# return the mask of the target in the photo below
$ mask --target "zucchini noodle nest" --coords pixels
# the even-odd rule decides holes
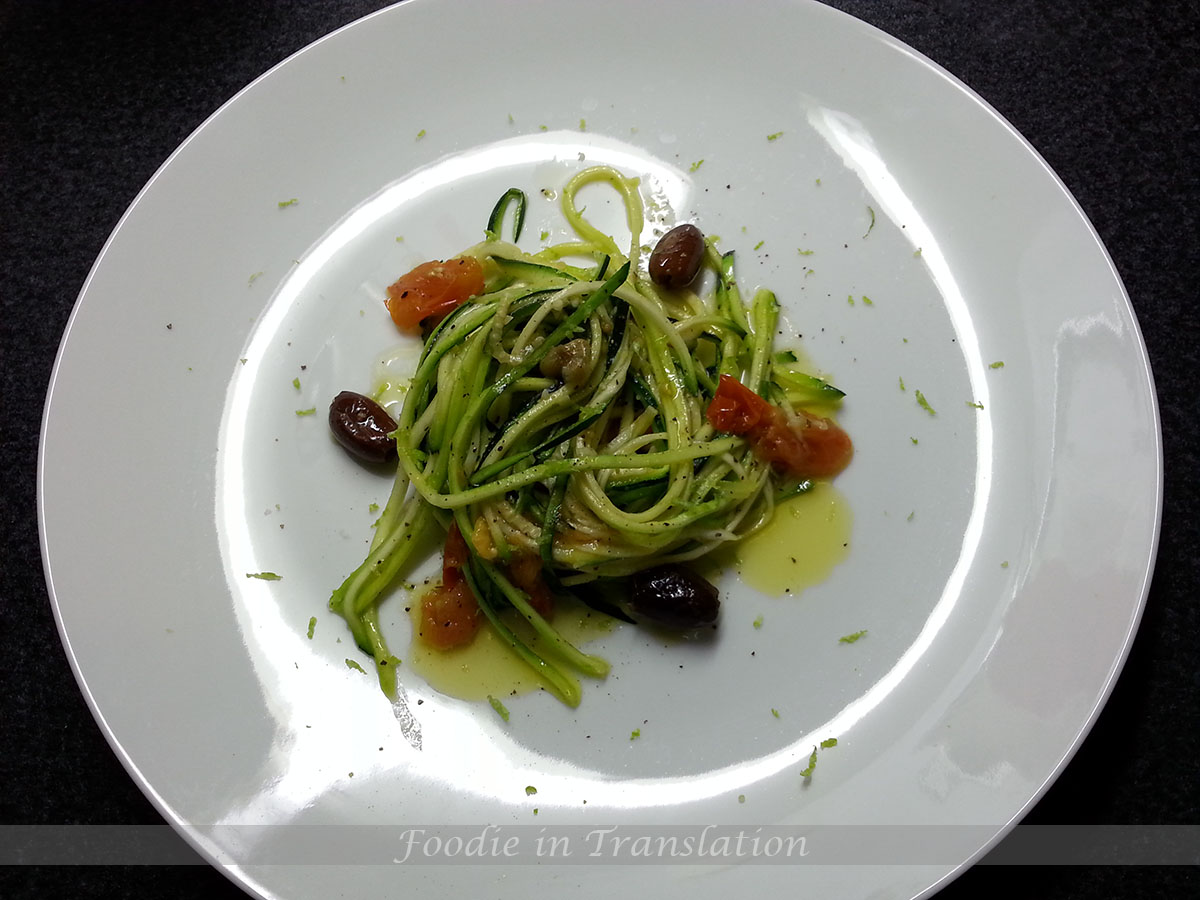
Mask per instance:
[[[765,525],[780,500],[811,487],[760,459],[745,437],[716,432],[704,414],[725,374],[787,411],[835,407],[843,392],[799,370],[795,355],[773,351],[779,308],[774,293],[761,288],[746,305],[734,278],[734,253],[721,254],[706,240],[702,276],[689,289],[661,289],[643,271],[643,208],[637,181],[603,165],[576,173],[561,191],[561,209],[577,238],[530,254],[517,248],[527,200],[522,192],[510,189],[493,210],[485,240],[461,253],[482,263],[485,291],[460,305],[428,332],[418,366],[406,391],[394,434],[399,461],[395,482],[365,560],[334,593],[329,606],[344,617],[359,646],[374,657],[384,691],[394,695],[396,665],[378,625],[379,600],[418,552],[455,523],[470,551],[462,572],[491,628],[570,706],[580,702],[579,674],[603,678],[609,663],[568,643],[504,572],[504,564],[519,555],[540,557],[542,575],[553,594],[580,594],[608,586],[620,597],[625,578],[647,567],[696,559]],[[589,223],[575,203],[579,189],[594,182],[610,186],[622,201],[631,238],[627,249]],[[511,210],[513,243],[498,236]]]

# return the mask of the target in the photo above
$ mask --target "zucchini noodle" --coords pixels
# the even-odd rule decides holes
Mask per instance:
[[[761,289],[744,305],[734,274],[734,255],[705,246],[703,292],[661,289],[643,273],[643,208],[638,181],[604,165],[576,173],[561,192],[561,211],[576,238],[529,254],[516,247],[525,211],[525,195],[515,188],[505,193],[488,220],[487,239],[461,253],[482,263],[485,291],[457,307],[428,333],[394,432],[399,461],[394,485],[365,560],[334,593],[329,606],[344,617],[359,647],[374,657],[384,691],[394,695],[396,666],[378,626],[378,604],[388,587],[432,539],[455,523],[470,548],[463,574],[489,624],[562,700],[574,707],[582,696],[578,675],[604,677],[609,663],[570,645],[505,573],[504,566],[518,554],[541,556],[542,576],[554,594],[575,593],[621,580],[646,567],[697,559],[764,526],[781,499],[807,489],[812,482],[785,477],[757,456],[746,437],[716,432],[704,415],[721,375],[730,375],[787,410],[837,405],[841,391],[799,370],[794,355],[772,351],[779,308],[773,293]],[[575,201],[581,187],[608,185],[622,201],[631,238],[624,249],[588,221]],[[515,205],[512,243],[499,238],[506,212]],[[504,612],[511,606],[531,627],[514,629]]]

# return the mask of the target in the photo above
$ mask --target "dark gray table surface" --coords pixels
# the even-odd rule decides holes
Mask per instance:
[[[322,35],[385,4],[368,0],[44,0],[0,0],[0,372],[4,409],[2,437],[4,555],[0,601],[0,836],[6,826],[159,824],[162,820],[115,759],[79,695],[56,632],[41,570],[36,521],[35,478],[39,418],[58,341],[88,270],[127,205],[173,149],[226,99],[266,69]],[[1166,484],[1161,546],[1143,623],[1115,692],[1077,756],[1026,819],[1041,825],[1200,825],[1200,600],[1197,395],[1200,286],[1197,215],[1200,4],[1183,0],[1096,3],[1091,0],[834,0],[830,4],[880,27],[943,65],[982,95],[1032,143],[1073,192],[1106,244],[1131,296],[1151,358],[1162,415]],[[997,893],[1044,898],[1200,897],[1200,879],[1194,866],[981,866],[969,871],[940,894],[947,900]],[[234,898],[244,895],[221,874],[204,866],[14,866],[0,869],[0,898]],[[1063,640],[1086,639],[1086,623]]]

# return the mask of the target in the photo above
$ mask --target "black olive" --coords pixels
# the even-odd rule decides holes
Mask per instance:
[[[683,224],[668,231],[659,241],[649,259],[648,272],[654,282],[668,288],[682,288],[691,283],[697,275],[705,257],[706,246],[703,234],[695,225]]]
[[[329,426],[336,440],[349,452],[368,462],[384,462],[395,455],[395,441],[389,436],[398,427],[392,418],[381,406],[371,399],[355,392],[343,391],[334,398],[329,409]]]
[[[711,625],[716,622],[720,606],[718,589],[705,579],[684,567],[676,564],[667,564],[644,570],[632,575],[630,605],[634,613],[656,624],[670,628],[685,629]]]

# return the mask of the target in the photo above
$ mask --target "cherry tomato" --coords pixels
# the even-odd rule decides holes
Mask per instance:
[[[717,429],[728,433],[745,435],[759,458],[797,478],[830,478],[842,471],[849,463],[853,453],[853,446],[847,433],[830,419],[812,415],[802,411],[792,419],[780,408],[771,404],[731,377],[722,374],[716,394],[707,411],[708,421]]]
[[[420,636],[423,642],[438,649],[446,650],[469,643],[473,638],[479,626],[480,611],[476,600],[466,582],[462,581],[451,588],[441,585],[434,588],[425,595],[422,600]]]
[[[528,595],[530,604],[543,618],[551,618],[554,608],[554,598],[542,575],[542,562],[540,557],[530,554],[522,554],[514,558],[507,568],[507,574],[512,583]]]
[[[848,465],[853,454],[853,447],[846,432],[829,419],[801,413],[791,421],[783,410],[772,406],[767,415],[748,435],[759,458],[798,478],[832,478]]]
[[[707,420],[718,430],[732,434],[746,434],[759,422],[770,407],[767,401],[733,378],[727,375],[721,375],[716,393],[707,410]]]
[[[404,332],[419,333],[422,322],[428,321],[434,324],[468,299],[483,292],[485,285],[482,266],[474,257],[460,257],[444,261],[435,260],[421,264],[400,278],[387,288],[387,307],[394,322]]]
[[[472,640],[480,624],[481,612],[476,599],[462,573],[470,553],[456,525],[452,524],[446,540],[443,559],[443,582],[426,594],[422,600],[420,636],[425,643],[442,650],[462,645]]]
[[[467,544],[458,527],[456,522],[452,522],[445,542],[443,554],[443,583],[456,584],[463,580],[462,570],[469,560],[469,550]]]

